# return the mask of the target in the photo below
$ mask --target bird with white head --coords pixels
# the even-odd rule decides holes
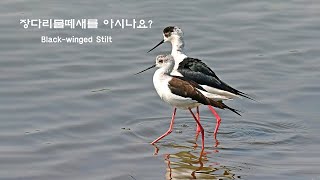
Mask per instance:
[[[201,104],[213,106],[222,109],[228,109],[239,115],[240,115],[238,111],[234,109],[229,107],[220,101],[218,102],[219,98],[209,97],[213,96],[195,82],[182,77],[170,75],[174,67],[175,61],[171,55],[158,55],[156,58],[156,63],[150,67],[135,74],[139,74],[149,69],[156,67],[159,69],[154,73],[153,80],[154,86],[157,92],[161,99],[174,107],[170,126],[167,132],[152,142],[151,145],[157,142],[172,132],[176,111],[177,108],[182,109],[189,110],[196,122],[199,128],[202,135],[202,150],[204,147],[204,131],[201,125],[199,120],[192,111],[191,109],[200,106]]]

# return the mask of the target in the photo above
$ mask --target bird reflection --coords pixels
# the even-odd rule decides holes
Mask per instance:
[[[170,180],[174,178],[183,179],[188,179],[192,178],[193,179],[197,179],[196,172],[202,170],[204,165],[203,161],[207,161],[207,158],[202,154],[198,157],[186,151],[184,151],[174,154],[166,154],[164,159],[167,165],[166,172],[166,176],[165,174],[166,179],[170,179]],[[173,162],[176,158],[179,162]]]
[[[209,152],[203,151],[199,151],[197,147],[197,143],[195,144],[194,148],[180,146],[174,145],[169,145],[181,148],[181,151],[171,154],[164,154],[164,161],[166,165],[166,172],[165,177],[167,180],[180,179],[237,179],[241,177],[235,175],[232,171],[234,168],[221,165],[219,162],[213,162],[209,160],[208,155],[214,153],[220,152],[217,149],[219,142],[216,138],[214,138],[215,144],[213,150]],[[154,145],[155,150],[154,151],[154,155],[159,155],[159,146]],[[197,142],[197,136],[196,137],[196,142]]]
[[[195,155],[189,151],[183,151],[173,154],[168,154],[164,155],[164,160],[166,164],[166,172],[165,177],[167,180],[178,179],[235,179],[238,177],[233,173],[231,171],[232,168],[220,165],[218,162],[210,162],[207,157],[207,154],[205,153],[198,156]]]

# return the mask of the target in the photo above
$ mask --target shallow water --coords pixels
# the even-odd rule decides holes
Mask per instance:
[[[0,59],[0,179],[12,180],[63,179],[137,179],[311,179],[315,180],[320,179],[319,169],[320,165],[319,111],[320,43],[320,2],[313,0],[302,1],[292,0],[283,2],[275,1],[201,1],[186,1],[182,4],[170,1],[88,1],[37,1],[5,0],[0,2],[1,34]],[[217,139],[213,139],[215,120],[206,107],[201,107],[201,116],[206,135],[206,154],[200,159],[200,138],[195,145],[195,124],[189,113],[178,110],[174,132],[157,144],[158,154],[154,155],[155,147],[148,144],[168,129],[172,108],[160,100],[152,86],[152,71],[137,76],[133,74],[152,64],[156,55],[170,52],[170,44],[165,44],[148,54],[146,52],[162,39],[161,30],[168,25],[179,25],[185,32],[186,51],[189,56],[200,58],[213,68],[219,77],[234,87],[255,97],[258,102],[242,99],[227,102],[229,106],[242,110],[244,116],[240,117],[228,111],[218,110],[223,119]],[[34,28],[24,29],[18,22],[24,18],[36,19],[57,18],[96,18],[100,20],[114,18],[138,18],[153,21],[151,29],[110,29],[104,28],[80,30],[76,29],[51,30],[47,28],[38,29]],[[103,44],[41,44],[40,36],[94,36],[101,35],[112,36],[114,42]]]

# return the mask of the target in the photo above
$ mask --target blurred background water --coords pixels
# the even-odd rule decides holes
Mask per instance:
[[[0,4],[0,58],[0,179],[8,180],[79,179],[122,179],[274,179],[320,179],[320,140],[319,136],[320,64],[320,1],[313,0],[263,1],[212,1],[208,0],[176,2],[170,1],[133,1],[95,0],[91,1],[3,0]],[[176,24],[184,30],[187,55],[201,59],[214,69],[220,78],[234,87],[256,97],[259,103],[241,98],[227,103],[244,112],[242,118],[227,111],[218,111],[223,118],[216,148],[212,135],[216,121],[206,107],[201,108],[201,115],[206,134],[206,155],[199,160],[200,147],[195,147],[195,122],[187,112],[178,110],[174,132],[157,144],[159,151],[157,155],[153,154],[155,149],[149,143],[168,129],[172,108],[160,100],[153,87],[151,71],[138,76],[133,74],[152,64],[157,54],[170,52],[171,45],[165,44],[148,54],[146,52],[162,39],[162,28]],[[75,29],[23,28],[19,21],[26,19],[70,19],[95,18],[100,20],[123,18],[153,20],[152,27],[147,29],[110,29],[99,25],[98,29]],[[98,44],[43,44],[40,40],[41,36],[112,36],[112,43]]]

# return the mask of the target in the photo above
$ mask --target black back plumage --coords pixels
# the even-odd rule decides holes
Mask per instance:
[[[249,95],[233,88],[218,78],[216,74],[204,63],[200,60],[195,58],[186,57],[183,61],[179,63],[178,72],[179,72],[185,77],[198,83],[198,84],[210,86],[221,90],[227,91],[234,94],[253,100]]]

